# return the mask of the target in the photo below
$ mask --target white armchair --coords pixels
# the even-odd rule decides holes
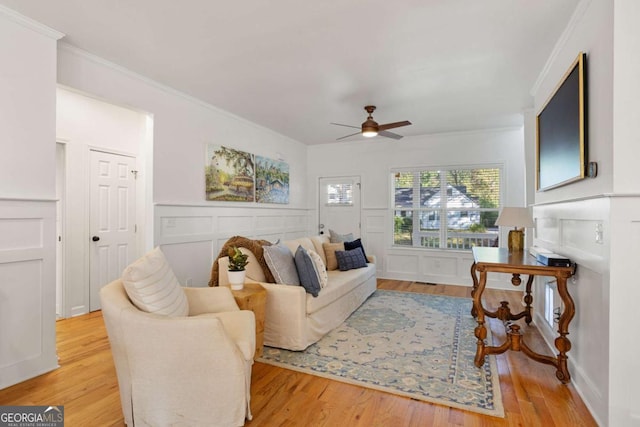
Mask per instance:
[[[172,317],[148,313],[140,310],[131,302],[120,279],[102,287],[100,293],[103,315],[110,341],[117,374],[125,423],[129,426],[203,426],[243,426],[245,418],[251,420],[250,393],[251,371],[255,349],[255,320],[252,311],[240,311],[228,288],[184,288],[189,307],[188,317]]]

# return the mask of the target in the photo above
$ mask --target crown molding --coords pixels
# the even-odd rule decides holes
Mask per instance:
[[[551,52],[543,68],[530,91],[530,95],[534,97],[540,88],[543,82],[547,77],[552,65],[557,59],[561,50],[565,47],[569,38],[573,33],[578,24],[581,20],[592,1],[593,0],[583,0],[578,4],[565,29],[559,38]]]
[[[51,28],[17,12],[4,6],[0,5],[0,15],[7,17],[10,20],[52,39],[57,40],[64,38],[65,34]]]
[[[58,42],[58,51],[66,51],[72,54],[88,60],[139,81],[149,86],[164,92],[170,95],[184,99],[192,103],[226,117],[252,127],[261,131],[265,131],[294,143],[306,145],[301,142],[284,135],[239,116],[208,103],[200,99],[138,73],[115,63],[84,50],[65,42]]]

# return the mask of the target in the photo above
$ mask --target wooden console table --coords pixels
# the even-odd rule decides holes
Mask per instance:
[[[267,292],[265,288],[256,283],[246,281],[242,290],[233,290],[231,291],[238,306],[241,310],[250,310],[254,312],[255,317],[256,347],[254,360],[262,356],[263,352],[264,338],[263,340]]]
[[[477,349],[474,362],[477,367],[482,367],[486,355],[505,353],[508,350],[521,351],[526,355],[536,361],[556,367],[556,377],[563,383],[567,383],[571,380],[567,365],[567,353],[571,347],[571,341],[567,338],[569,325],[575,313],[575,306],[567,288],[567,279],[574,274],[575,266],[569,267],[546,266],[539,263],[527,251],[510,253],[506,248],[473,247],[474,262],[471,267],[471,274],[473,281],[472,297],[473,303],[471,314],[477,318],[478,326],[474,330],[477,341]],[[510,322],[523,318],[529,325],[532,320],[532,303],[531,286],[536,275],[554,277],[557,282],[557,289],[564,305],[558,324],[558,336],[555,340],[555,345],[558,351],[557,357],[548,356],[535,352],[528,347],[522,338],[520,326]],[[518,286],[523,282],[519,275],[528,274],[524,299],[525,307],[523,311],[512,315],[507,301],[502,301],[500,307],[495,311],[490,311],[482,306],[482,297],[489,272],[512,274],[511,284]],[[502,320],[508,328],[506,341],[501,346],[489,346],[484,343],[487,335],[485,324],[485,316]]]

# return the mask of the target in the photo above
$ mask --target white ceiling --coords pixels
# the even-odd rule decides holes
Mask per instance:
[[[380,123],[410,120],[414,125],[393,130],[405,136],[453,131],[518,126],[522,124],[522,110],[533,107],[530,91],[556,43],[580,0],[346,0],[338,1],[262,0],[227,1],[213,0],[0,0],[1,4],[66,34],[63,41],[308,145],[333,141],[351,130],[328,124],[333,121],[358,126],[367,117],[363,107],[371,103],[379,107],[373,117]]]

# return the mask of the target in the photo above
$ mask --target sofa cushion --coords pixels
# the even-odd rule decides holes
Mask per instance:
[[[294,259],[301,285],[305,288],[306,292],[310,294],[314,297],[317,297],[321,289],[320,280],[313,261],[308,250],[301,246],[298,246]]]
[[[326,267],[328,271],[330,271],[338,269],[338,265],[337,260],[335,253],[337,251],[345,251],[344,243],[340,242],[341,243],[323,243],[323,249],[325,254],[326,260]]]
[[[345,250],[351,250],[357,248],[361,248],[365,260],[367,260],[367,256],[363,246],[360,238],[356,239],[356,240],[348,242],[344,242]]]
[[[175,317],[188,315],[189,309],[187,298],[175,275],[162,252],[158,247],[151,251],[125,268],[122,275],[123,285],[132,303],[141,310],[146,312]]]
[[[249,248],[239,247],[240,251],[249,257],[247,259],[248,263],[245,268],[246,273],[246,277],[252,280],[260,282],[267,282],[267,279],[263,270],[259,262],[253,252]],[[228,269],[228,262],[227,267]],[[264,251],[263,254],[264,257]]]
[[[314,251],[307,251],[313,260],[316,272],[317,272],[320,283],[320,287],[323,288],[327,285],[328,281],[328,276],[325,264],[318,253]]]
[[[330,242],[333,243],[338,243],[348,241],[353,241],[354,239],[353,233],[341,234],[338,233],[333,230],[330,229]]]
[[[280,244],[276,245],[263,247],[264,257],[277,284],[300,285],[299,277],[293,256],[288,247]]]
[[[331,304],[337,300],[343,297],[368,280],[376,274],[376,268],[374,264],[367,264],[366,268],[343,271],[336,270],[328,272],[329,280],[328,284],[320,293],[318,298],[307,297],[306,304],[306,308],[307,316]]]
[[[320,256],[325,266],[326,266],[327,261],[325,255],[323,245],[325,243],[330,243],[329,236],[327,235],[317,235],[309,237],[314,245],[314,249]]]
[[[361,248],[357,247],[357,248],[350,250],[340,251],[336,251],[336,256],[339,270],[344,271],[366,267],[367,263]]]
[[[303,237],[295,239],[286,240],[281,243],[290,249],[292,256],[295,256],[298,246],[301,246],[307,250],[315,250],[315,247],[312,241],[309,237]]]

